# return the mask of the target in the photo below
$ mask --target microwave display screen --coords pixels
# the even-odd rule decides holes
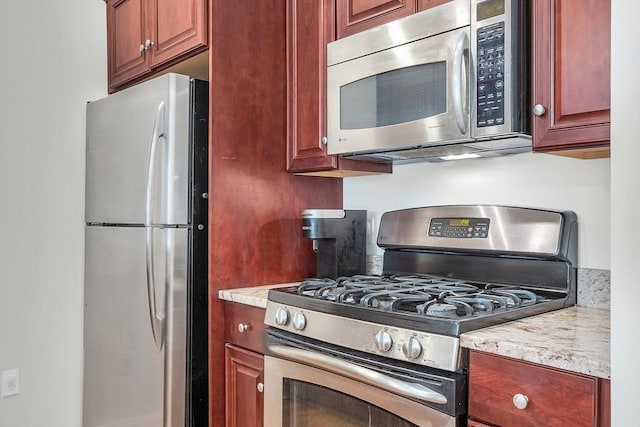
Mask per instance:
[[[345,85],[340,88],[340,128],[344,130],[349,129],[366,129],[405,123],[430,117],[447,112],[447,99],[446,95],[447,79],[446,61],[406,67],[370,76]]]
[[[479,21],[503,14],[505,13],[505,7],[504,0],[488,0],[488,1],[477,3],[477,18]]]

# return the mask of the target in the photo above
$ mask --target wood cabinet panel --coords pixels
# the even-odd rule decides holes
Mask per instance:
[[[418,11],[420,11],[435,7],[453,0],[418,0],[417,7]]]
[[[259,353],[263,353],[264,333],[264,323],[265,309],[232,302],[225,301],[224,305],[225,315],[225,341],[254,351]]]
[[[334,0],[287,0],[287,94],[289,107],[287,128],[288,134],[287,170],[294,172],[331,169],[337,168],[337,156],[326,156],[326,149],[321,139],[326,136],[326,44],[335,39],[334,12]]]
[[[321,176],[338,177],[376,173],[391,173],[392,165],[344,159],[326,154],[326,146],[323,141],[327,134],[326,125],[326,45],[335,39],[335,13],[334,0],[286,0],[287,34],[287,115],[287,171],[295,173]]]
[[[109,90],[113,91],[131,83],[147,77],[163,68],[206,49],[207,43],[207,0],[186,0],[178,2],[171,0],[107,0],[107,25]]]
[[[144,74],[148,69],[147,61],[144,52],[140,50],[140,45],[144,43],[147,23],[147,12],[143,2],[139,0],[119,0],[107,2],[107,33],[109,86],[117,86],[123,82]]]
[[[286,74],[286,0],[252,1],[212,0],[210,9],[209,60],[210,115],[209,122],[209,264],[210,308],[209,314],[210,396],[210,418],[212,426],[224,425],[224,367],[225,353],[224,302],[217,298],[218,290],[266,284],[297,282],[316,273],[316,255],[312,249],[312,242],[302,236],[301,211],[306,208],[342,208],[342,179],[299,176],[286,172],[287,100]]]
[[[263,423],[263,385],[264,357],[260,354],[229,344],[225,345],[225,395],[226,417],[225,426],[230,427],[246,427],[250,426],[261,427]]]
[[[336,0],[337,39],[339,39],[376,26],[407,16],[416,12],[417,8],[416,0]]]
[[[577,426],[589,426],[595,424],[597,407],[597,379],[543,367],[494,355],[471,351],[469,373],[469,417],[477,421],[500,426]],[[517,393],[528,397],[528,402],[524,409],[518,409],[512,400]]]
[[[155,43],[150,51],[151,59],[151,66],[157,66],[199,47],[206,46],[207,40],[206,0],[196,0],[175,2],[175,0],[151,0],[151,17],[154,24],[151,28],[151,40]]]
[[[610,0],[540,0],[533,3],[533,104],[541,104],[547,111],[533,120],[533,149],[539,151],[582,149],[608,154],[610,135],[610,31],[611,7]],[[572,152],[575,156],[580,156],[580,152]]]
[[[610,380],[606,379],[599,379],[598,407],[598,427],[611,427],[611,387]]]

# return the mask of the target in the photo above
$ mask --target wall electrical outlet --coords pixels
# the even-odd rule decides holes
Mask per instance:
[[[0,372],[0,396],[4,398],[8,396],[19,394],[20,390],[19,383],[19,369],[14,369]]]

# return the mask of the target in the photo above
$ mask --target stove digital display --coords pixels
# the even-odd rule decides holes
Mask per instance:
[[[461,219],[450,219],[449,224],[449,226],[453,227],[460,226],[468,227],[470,224],[470,219],[465,219],[459,218]]]
[[[430,221],[428,235],[433,237],[456,238],[488,238],[490,220],[486,218],[432,218]]]

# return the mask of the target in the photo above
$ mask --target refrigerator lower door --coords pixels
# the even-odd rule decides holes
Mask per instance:
[[[186,322],[187,257],[188,228],[153,229],[153,258],[155,285],[147,286],[147,230],[143,227],[87,226],[86,230],[85,276],[84,355],[84,382],[83,427],[90,427],[176,427],[185,425]],[[152,335],[149,302],[155,292],[157,315],[163,319],[163,347],[158,351]]]

